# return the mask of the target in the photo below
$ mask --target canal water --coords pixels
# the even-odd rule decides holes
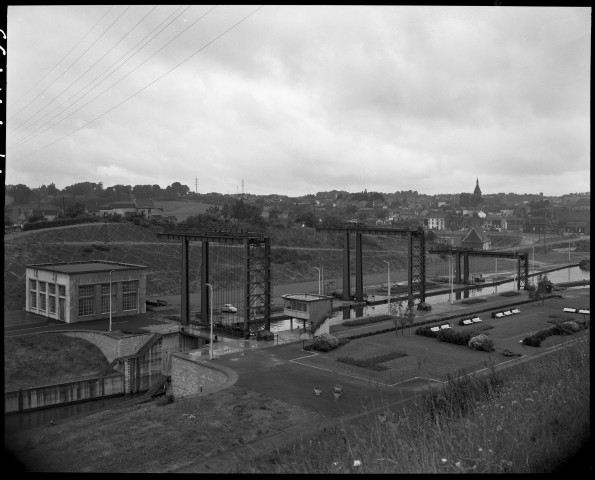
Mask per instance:
[[[368,315],[380,315],[388,313],[388,305],[385,303],[382,304],[348,308],[342,311],[337,311],[329,321],[331,326],[339,324],[346,320]],[[454,301],[464,298],[468,298],[479,297],[502,293],[508,291],[516,290],[516,283],[512,277],[500,285],[481,288],[468,288],[458,292],[454,292]],[[545,273],[543,274],[554,284],[586,280],[590,279],[590,271],[586,271],[582,270],[578,267],[572,267]],[[448,293],[436,295],[432,295],[430,290],[430,295],[426,297],[426,303],[433,305],[444,304],[450,302],[450,296]],[[277,333],[290,330],[291,326],[291,321],[287,319],[271,322],[271,332]],[[293,324],[293,329],[302,326],[302,321],[294,319]],[[449,284],[444,282],[444,287],[440,290],[448,290]],[[530,277],[534,281],[536,281],[536,277]]]

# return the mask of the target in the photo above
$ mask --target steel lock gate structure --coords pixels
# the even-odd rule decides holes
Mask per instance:
[[[194,241],[201,242],[201,248],[202,252],[200,292],[201,296],[201,319],[209,318],[210,312],[209,287],[211,275],[209,269],[210,243],[229,245],[244,246],[243,285],[243,294],[242,307],[243,325],[239,326],[242,336],[263,328],[270,330],[270,306],[271,302],[270,267],[270,247],[269,238],[252,232],[233,230],[208,230],[200,232],[168,233],[161,233],[157,236],[168,239],[182,241],[181,312],[181,323],[189,326],[189,242]]]
[[[440,254],[457,256],[455,262],[454,284],[469,284],[469,256],[500,258],[511,258],[518,261],[516,266],[517,290],[526,289],[528,285],[529,269],[529,257],[528,252],[477,250],[448,247],[430,249],[427,253],[434,254]],[[461,257],[463,260],[463,267],[461,276]]]
[[[408,305],[413,306],[417,300],[419,304],[425,302],[425,234],[423,228],[414,229],[408,228],[374,227],[363,224],[345,224],[337,227],[317,227],[316,230],[322,232],[343,232],[343,300],[349,301],[351,288],[350,255],[350,235],[355,233],[355,299],[362,302],[364,298],[363,284],[362,235],[366,234],[380,236],[396,236],[408,238]]]

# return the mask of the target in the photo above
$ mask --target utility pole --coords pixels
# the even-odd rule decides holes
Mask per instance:
[[[195,193],[197,193],[198,183],[198,179],[199,178],[195,177]]]

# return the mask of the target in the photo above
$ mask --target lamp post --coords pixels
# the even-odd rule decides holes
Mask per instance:
[[[213,287],[212,285],[207,283],[208,284],[204,284],[210,289],[210,301],[209,299],[210,307],[210,348],[209,357],[211,361],[213,358],[213,303],[212,299],[213,295]]]
[[[498,258],[496,255],[495,260],[495,293],[497,293],[498,283]]]
[[[321,295],[321,271],[319,267],[312,267],[318,271],[318,295]]]
[[[450,295],[448,300],[451,305],[452,305],[453,283],[453,278],[455,274],[455,272],[453,260],[452,255],[448,255],[448,275],[450,282]]]
[[[388,267],[388,296],[387,307],[387,311],[390,315],[391,297],[391,290],[390,271],[390,262],[386,261],[383,262],[386,263]]]
[[[112,273],[116,270],[110,270],[109,275],[110,280],[109,281],[109,332],[113,331],[112,330]]]

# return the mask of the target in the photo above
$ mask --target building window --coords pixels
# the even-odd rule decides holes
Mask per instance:
[[[50,314],[55,314],[56,312],[56,285],[54,284],[48,284],[48,292],[49,310],[48,310]]]
[[[101,284],[101,314],[109,313],[110,309],[110,298],[109,291],[110,287],[109,283],[107,284]],[[112,282],[111,312],[114,313],[116,312],[116,284]]]
[[[86,316],[94,314],[94,285],[85,285],[83,286],[79,286],[79,316]]]
[[[35,309],[37,309],[37,281],[31,279],[30,282],[30,308]]]
[[[307,306],[305,303],[297,301],[291,300],[290,303],[290,309],[306,312],[307,310]]]
[[[39,295],[39,309],[40,311],[45,312],[46,310],[46,294],[40,292]]]
[[[64,285],[58,285],[58,289],[59,295],[60,297],[64,297],[66,296],[66,292],[65,287]]]
[[[137,309],[138,301],[138,281],[126,281],[122,283],[122,308],[124,311],[135,310]]]
[[[49,298],[49,313],[51,314],[55,314],[56,312],[56,297],[51,295],[47,298]]]

